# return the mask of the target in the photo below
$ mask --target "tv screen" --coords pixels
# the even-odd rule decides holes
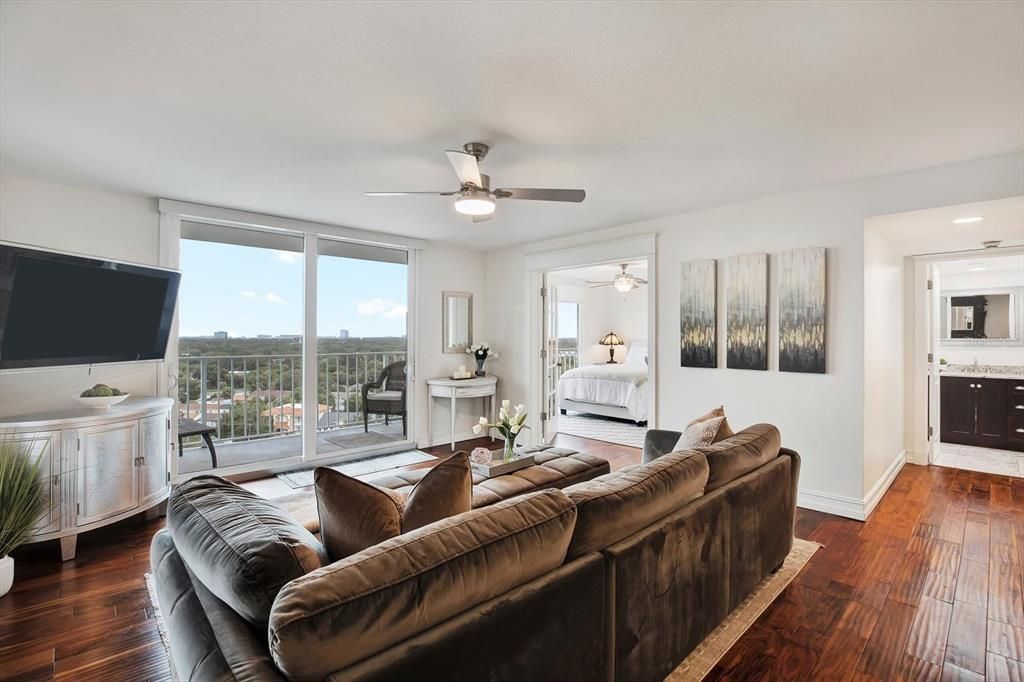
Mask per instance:
[[[0,244],[0,369],[7,369],[164,359],[180,278],[180,273],[167,270],[36,250],[18,246]]]

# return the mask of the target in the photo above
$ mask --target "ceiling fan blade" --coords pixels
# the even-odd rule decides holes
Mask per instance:
[[[472,216],[472,222],[477,223],[485,222],[491,220],[493,217],[493,213],[488,215]]]
[[[400,192],[364,192],[365,196],[379,197],[398,196],[430,195],[435,196],[453,196],[458,193],[454,191],[439,192],[435,191],[420,191]]]
[[[648,280],[639,278],[634,278],[634,282],[641,285],[645,285],[648,284]]]
[[[602,287],[611,286],[615,283],[611,282],[601,283],[597,283],[587,282],[587,288],[598,288]]]
[[[569,202],[579,203],[585,199],[586,194],[585,190],[577,189],[555,189],[533,188],[507,188],[495,190],[492,194],[499,198],[508,198],[512,199]]]
[[[479,188],[483,188],[483,184],[476,156],[461,151],[447,150],[446,154],[454,169],[462,185],[470,183]]]

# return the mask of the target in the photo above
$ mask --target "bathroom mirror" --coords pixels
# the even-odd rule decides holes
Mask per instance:
[[[1019,338],[1020,311],[1018,309],[1020,296],[1016,292],[1004,291],[980,291],[944,292],[941,298],[941,339],[969,343],[1006,342]]]
[[[442,292],[442,319],[443,353],[463,353],[472,344],[473,312],[473,295],[467,292],[446,291]]]

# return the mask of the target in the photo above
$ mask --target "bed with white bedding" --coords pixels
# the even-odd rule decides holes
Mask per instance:
[[[646,422],[649,401],[647,355],[646,344],[634,343],[630,349],[625,364],[601,364],[585,366],[566,371],[560,377],[557,388],[557,395],[559,406],[563,413],[568,410],[632,420],[637,423]]]

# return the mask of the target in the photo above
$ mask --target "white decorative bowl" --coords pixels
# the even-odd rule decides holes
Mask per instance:
[[[79,395],[71,396],[81,404],[94,409],[107,409],[112,406],[121,402],[130,397],[131,393],[126,393],[121,395],[113,396],[83,397]]]

